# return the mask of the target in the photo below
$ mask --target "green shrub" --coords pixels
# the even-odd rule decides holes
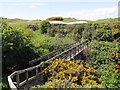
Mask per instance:
[[[109,42],[113,41],[112,36],[112,31],[110,30],[96,30],[97,33],[96,34],[97,40],[102,41],[111,41]]]
[[[27,64],[28,66],[28,61],[36,57],[38,55],[34,53],[33,48],[34,48],[33,45],[32,45],[30,40],[32,36],[32,32],[31,34],[32,31],[28,30],[27,29],[25,33],[23,30],[15,29],[4,29],[2,35],[2,44],[3,56],[2,54],[3,60],[3,69],[7,68],[5,69],[7,70],[3,70],[3,72],[6,71],[6,73],[9,69],[9,71],[13,71],[17,69],[20,69],[21,66],[22,68],[26,67]],[[24,66],[23,64],[24,62]]]
[[[112,62],[115,63],[115,59],[114,59],[111,57],[112,53],[117,53],[119,50],[118,43],[107,42],[103,41],[97,42],[99,41],[93,41],[89,43],[88,48],[90,48],[89,52],[90,54],[88,55],[88,59],[87,59],[89,64],[90,62],[92,66],[98,67],[102,64],[108,64]]]
[[[51,25],[50,25],[49,21],[45,20],[43,21],[42,21],[40,26],[41,34],[45,34],[49,32],[50,28]]]
[[[119,80],[120,74],[119,76],[118,70],[115,70],[114,65],[115,64],[108,64],[104,65],[101,65],[101,68],[100,66],[98,70],[100,75],[101,75],[102,85],[106,88],[120,88],[120,78]]]

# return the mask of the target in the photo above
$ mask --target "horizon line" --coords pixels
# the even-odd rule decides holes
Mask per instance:
[[[14,17],[16,18],[3,17],[0,16],[1,20],[2,18],[7,19],[18,19],[31,21],[34,20],[46,20],[48,18],[44,19],[37,18],[35,19],[30,19],[24,18]],[[95,21],[99,20],[104,19],[116,18],[120,18],[120,17],[110,17],[106,18],[108,17],[99,19],[94,20],[88,19],[78,19],[74,17],[62,17],[65,18],[75,18],[73,19],[84,21],[84,20]],[[52,17],[56,17],[58,16],[54,16]]]

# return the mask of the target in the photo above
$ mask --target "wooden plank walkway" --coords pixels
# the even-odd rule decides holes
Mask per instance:
[[[64,59],[70,60],[74,58],[77,55],[83,51],[87,46],[87,41],[85,41],[81,43],[80,42],[76,42],[69,45],[64,46],[66,47],[61,48],[49,53],[49,54],[46,55],[35,59],[29,62],[30,65],[31,63],[32,67],[27,68],[23,70],[16,71],[14,72],[10,75],[8,77],[9,87],[10,85],[11,90],[30,90],[30,88],[34,83],[34,85],[39,83],[41,82],[43,78],[38,77],[41,75],[39,73],[45,68],[41,66],[43,65],[39,62],[47,60],[45,61],[49,62],[51,60],[55,60],[56,58],[59,59],[59,58]],[[24,81],[23,79],[24,76]]]

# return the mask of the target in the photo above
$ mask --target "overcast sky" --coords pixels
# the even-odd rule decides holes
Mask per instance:
[[[69,1],[64,2],[59,0],[55,1],[57,2],[53,1],[49,2],[45,0],[44,2],[42,1],[33,2],[27,1],[25,3],[25,0],[21,2],[17,1],[19,2],[14,1],[10,2],[9,0],[4,0],[4,2],[0,2],[0,17],[13,18],[30,19],[28,20],[39,19],[45,19],[49,17],[55,16],[70,17],[71,17],[82,20],[93,20],[107,18],[118,17],[118,2],[117,0],[113,1],[114,0],[109,0],[109,2],[106,0],[100,2],[96,2],[93,0],[88,2],[85,0],[84,2],[82,1],[71,0],[68,2]]]

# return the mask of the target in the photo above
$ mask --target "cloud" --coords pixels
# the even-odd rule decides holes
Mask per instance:
[[[120,0],[2,0],[4,1],[0,1],[3,2],[118,2]]]
[[[28,6],[31,8],[36,8],[38,6],[43,6],[47,4],[41,3],[32,3],[32,4]]]
[[[32,5],[28,7],[32,8],[35,8],[37,6],[34,5]]]
[[[43,6],[48,4],[42,3],[16,3],[13,5],[18,6],[28,6],[30,8],[36,8],[38,6]]]
[[[118,7],[116,6],[108,8],[99,8],[92,10],[83,10],[79,11],[71,12],[64,16],[69,17],[74,17],[78,19],[85,19],[94,20],[107,18],[116,17],[118,16]]]

